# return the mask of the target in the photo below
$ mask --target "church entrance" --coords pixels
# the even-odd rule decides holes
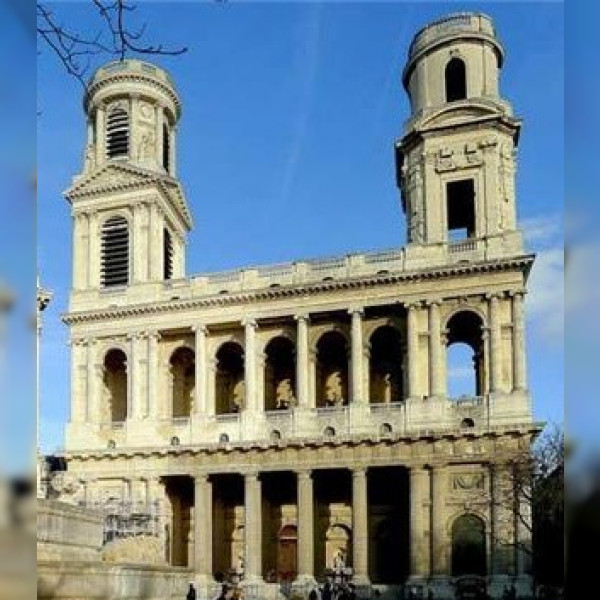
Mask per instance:
[[[297,572],[297,528],[292,525],[287,525],[281,531],[279,535],[278,545],[277,570],[279,579],[285,581],[292,581],[296,578]]]

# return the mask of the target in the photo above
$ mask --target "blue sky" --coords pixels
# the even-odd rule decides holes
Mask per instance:
[[[563,90],[563,21],[561,4],[481,3],[405,3],[253,4],[143,3],[137,11],[148,24],[148,38],[190,49],[184,56],[156,60],[171,72],[183,101],[183,115],[179,125],[178,170],[194,214],[195,228],[188,241],[188,273],[403,245],[405,228],[394,177],[393,145],[408,114],[408,104],[399,79],[412,35],[429,21],[451,11],[465,9],[482,10],[493,17],[507,53],[500,90],[524,120],[520,146],[517,185],[519,213],[531,249],[539,253],[528,301],[530,379],[536,418],[563,421],[563,278],[562,254],[564,213]],[[44,50],[38,58],[38,101],[42,113],[38,121],[38,251],[43,283],[55,291],[55,300],[46,313],[42,357],[42,445],[47,452],[63,445],[63,427],[68,414],[68,362],[67,331],[59,316],[66,308],[70,277],[71,241],[69,207],[60,195],[81,167],[85,131],[79,83],[66,77],[52,55]],[[97,25],[82,5],[60,5],[55,10],[83,30]]]

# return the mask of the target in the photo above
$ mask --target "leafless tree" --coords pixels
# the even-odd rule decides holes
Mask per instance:
[[[135,25],[131,22],[137,9],[136,4],[127,0],[88,0],[89,8],[98,16],[98,25],[95,30],[88,32],[79,31],[58,14],[47,2],[37,1],[37,34],[39,45],[50,49],[62,64],[68,74],[76,78],[85,89],[87,85],[87,77],[93,62],[96,58],[123,60],[130,55],[181,55],[187,51],[187,47],[168,48],[159,43],[152,43],[145,40],[147,24]]]

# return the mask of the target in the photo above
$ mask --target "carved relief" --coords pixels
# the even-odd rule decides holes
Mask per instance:
[[[483,473],[463,473],[454,475],[452,479],[452,490],[457,491],[461,491],[484,490],[484,477]]]

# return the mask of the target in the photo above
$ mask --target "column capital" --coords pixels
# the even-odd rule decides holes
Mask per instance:
[[[367,473],[367,467],[356,467],[351,470],[353,479],[354,478],[361,478],[366,477]]]
[[[443,303],[443,299],[429,299],[424,302],[424,304],[429,308],[436,307],[440,307]]]
[[[410,300],[412,301],[407,301],[403,304],[409,312],[413,312],[418,309],[422,308],[422,301],[416,300]]]
[[[294,315],[294,320],[298,322],[303,322],[308,323],[310,320],[310,315],[307,311],[302,313],[298,313]]]
[[[365,314],[364,313],[365,310],[363,306],[353,306],[348,309],[348,314],[352,316],[356,315],[361,317]]]
[[[491,293],[485,294],[486,301],[487,300],[491,302],[496,302],[504,297],[504,293],[502,292],[493,292],[495,293]]]
[[[260,481],[259,475],[260,475],[259,471],[251,470],[247,470],[249,471],[243,470],[242,474],[246,482],[256,482]]]
[[[199,333],[206,334],[208,333],[208,328],[206,324],[201,322],[199,322],[191,326],[192,331],[197,334]]]
[[[308,480],[312,479],[313,475],[313,470],[311,469],[299,469],[295,471],[295,472],[299,480]]]
[[[514,299],[523,299],[528,292],[526,289],[520,289],[518,290],[512,290],[507,293],[509,297],[513,298]]]
[[[246,317],[241,320],[241,325],[247,329],[249,328],[256,329],[258,326],[257,320],[253,317]]]
[[[208,483],[210,474],[205,472],[198,472],[193,475],[195,485],[200,485]]]

